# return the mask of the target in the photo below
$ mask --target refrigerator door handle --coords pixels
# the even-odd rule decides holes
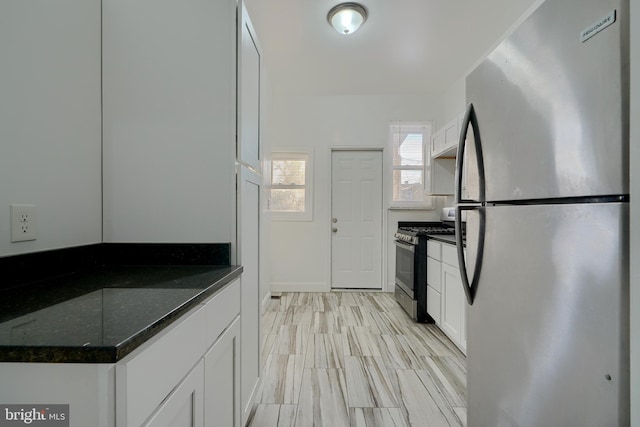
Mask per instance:
[[[473,305],[479,282],[483,256],[485,233],[485,208],[481,206],[459,206],[456,207],[455,225],[456,231],[456,245],[461,279],[464,291],[469,305]],[[477,246],[477,252],[471,283],[469,280],[464,252],[462,226],[462,211],[466,210],[474,210],[478,213],[479,219],[479,228]]]
[[[466,203],[485,203],[485,186],[484,165],[482,151],[482,146],[478,122],[474,107],[471,102],[467,108],[463,121],[459,138],[456,160],[455,191],[455,204]],[[474,146],[476,154],[476,158],[478,174],[478,200],[472,200],[462,199],[462,188],[464,161],[464,156],[469,125],[472,127],[474,138]]]

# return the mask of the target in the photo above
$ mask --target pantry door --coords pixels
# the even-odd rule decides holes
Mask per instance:
[[[333,289],[382,289],[382,151],[334,150],[331,155],[331,173],[332,177],[331,200],[331,283]]]

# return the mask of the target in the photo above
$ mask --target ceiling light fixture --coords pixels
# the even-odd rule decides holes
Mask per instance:
[[[367,11],[362,5],[355,3],[341,3],[332,8],[327,15],[327,20],[336,31],[342,34],[348,35],[356,31],[367,19]]]

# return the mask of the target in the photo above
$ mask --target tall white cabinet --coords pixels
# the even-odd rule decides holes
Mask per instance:
[[[221,351],[204,358],[205,377],[219,360],[231,360],[239,349],[239,384],[223,371],[211,375],[217,380],[204,380],[205,395],[229,389],[222,384],[233,383],[239,397],[222,394],[216,398],[218,415],[212,414],[205,419],[217,419],[221,425],[245,425],[260,376],[260,267],[261,201],[260,89],[261,49],[244,5],[237,0],[191,0],[169,1],[143,0],[103,0],[103,141],[104,242],[232,242],[232,263],[243,265],[240,292],[241,315],[237,328]],[[223,410],[237,404],[239,416]],[[207,404],[207,411],[215,410]]]
[[[237,202],[238,236],[237,261],[243,266],[241,301],[241,390],[242,424],[246,423],[252,407],[252,401],[260,379],[260,316],[261,312],[260,281],[260,238],[262,230],[261,215],[262,158],[261,151],[261,101],[260,96],[261,74],[261,48],[245,6],[241,0],[238,6],[238,74],[237,167]]]

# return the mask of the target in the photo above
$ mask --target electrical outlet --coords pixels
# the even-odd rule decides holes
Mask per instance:
[[[10,204],[11,230],[11,242],[16,242],[36,240],[36,205]]]

